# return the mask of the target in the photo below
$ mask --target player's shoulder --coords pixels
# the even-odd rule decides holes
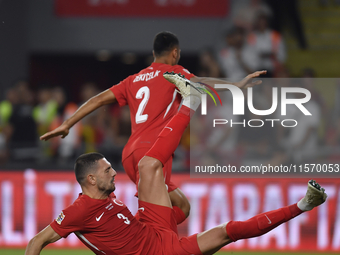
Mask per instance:
[[[188,74],[191,74],[189,70],[180,65],[174,65],[173,67],[173,71],[178,72],[184,72]]]
[[[82,195],[80,195],[70,206],[66,208],[66,209],[74,211],[77,211],[79,214],[83,212],[84,211],[86,211],[88,206],[89,206],[89,201],[87,201],[86,196]]]
[[[64,225],[64,223],[62,224],[63,221],[66,220],[66,224],[68,224],[68,222],[77,222],[82,221],[85,216],[87,211],[86,208],[86,201],[83,200],[80,195],[71,205],[70,205],[61,211],[57,218],[56,217],[55,222],[59,225]]]
[[[155,67],[154,67],[151,65],[147,67],[143,69],[142,69],[137,73],[132,76],[136,76],[141,74],[148,73],[154,71],[155,71]]]

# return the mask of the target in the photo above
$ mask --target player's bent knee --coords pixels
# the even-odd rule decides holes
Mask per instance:
[[[140,160],[140,161],[138,165],[139,173],[140,173],[140,177],[152,175],[157,173],[157,171],[163,171],[162,168],[162,163],[158,160],[154,158],[146,156]]]

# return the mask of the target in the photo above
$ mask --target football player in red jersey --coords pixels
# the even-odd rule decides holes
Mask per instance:
[[[132,133],[130,138],[123,150],[122,159],[123,166],[130,179],[137,185],[139,180],[138,163],[155,141],[157,136],[169,120],[177,113],[181,100],[180,96],[175,89],[174,85],[163,78],[163,72],[171,72],[182,73],[189,80],[196,82],[203,82],[212,86],[216,83],[231,83],[220,79],[197,77],[178,64],[180,57],[179,41],[175,35],[169,32],[161,32],[155,36],[153,47],[154,62],[148,67],[142,70],[138,73],[130,76],[118,84],[92,98],[82,105],[75,114],[54,130],[41,136],[41,140],[47,140],[56,136],[67,136],[70,128],[87,115],[96,109],[104,105],[117,102],[120,106],[129,105],[131,117]],[[173,207],[176,213],[176,220],[179,225],[189,215],[190,205],[188,200],[179,188],[171,182],[172,156],[168,161],[164,163],[163,168],[165,180]],[[249,75],[241,81],[233,85],[243,89],[252,78],[258,77],[266,71],[260,71]]]
[[[115,178],[117,174],[103,155],[96,153],[84,154],[77,159],[75,166],[75,175],[82,189],[82,193],[74,203],[61,212],[57,219],[31,239],[26,249],[26,255],[37,255],[48,244],[67,236],[72,232],[90,249],[96,254],[131,254],[144,255],[167,254],[172,255],[213,254],[225,245],[238,240],[262,235],[283,223],[325,202],[327,196],[322,188],[314,181],[309,181],[306,195],[298,203],[275,210],[260,214],[246,221],[231,221],[204,232],[187,237],[178,238],[176,220],[164,179],[163,172],[163,166],[175,150],[186,127],[190,121],[190,117],[200,104],[200,98],[195,91],[189,93],[181,91],[184,96],[183,104],[179,111],[166,125],[158,136],[155,143],[138,164],[140,178],[138,187],[140,219],[136,219],[122,202],[115,198],[112,192],[115,190]],[[179,76],[172,80],[176,83],[183,83],[177,87],[181,90],[190,90],[190,86],[186,86],[187,80]],[[168,78],[172,79],[169,73]]]

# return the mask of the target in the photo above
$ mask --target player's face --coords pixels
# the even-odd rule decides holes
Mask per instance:
[[[115,189],[115,184],[114,180],[117,173],[111,166],[111,164],[104,158],[99,160],[98,160],[97,164],[96,181],[97,187],[99,190],[104,192],[108,194],[112,193]]]

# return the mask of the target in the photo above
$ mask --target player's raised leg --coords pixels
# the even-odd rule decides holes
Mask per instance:
[[[312,180],[308,182],[308,186],[306,194],[298,203],[275,210],[260,214],[246,221],[231,221],[229,222],[197,235],[197,239],[199,247],[203,254],[212,254],[220,249],[224,246],[232,242],[242,239],[246,239],[259,236],[264,234],[275,228],[283,223],[288,221],[306,211],[312,210],[315,207],[320,205],[326,201],[327,196],[324,189],[320,187],[321,186]]]
[[[171,204],[164,180],[163,171],[162,166],[165,164],[177,147],[180,141],[182,135],[189,122],[192,115],[196,110],[200,104],[202,92],[191,86],[182,86],[187,80],[178,74],[169,74],[176,77],[176,85],[180,91],[183,97],[183,104],[179,111],[162,130],[153,146],[146,154],[138,164],[140,177],[138,188],[139,200],[163,206],[172,207]],[[179,83],[181,86],[177,86]]]

